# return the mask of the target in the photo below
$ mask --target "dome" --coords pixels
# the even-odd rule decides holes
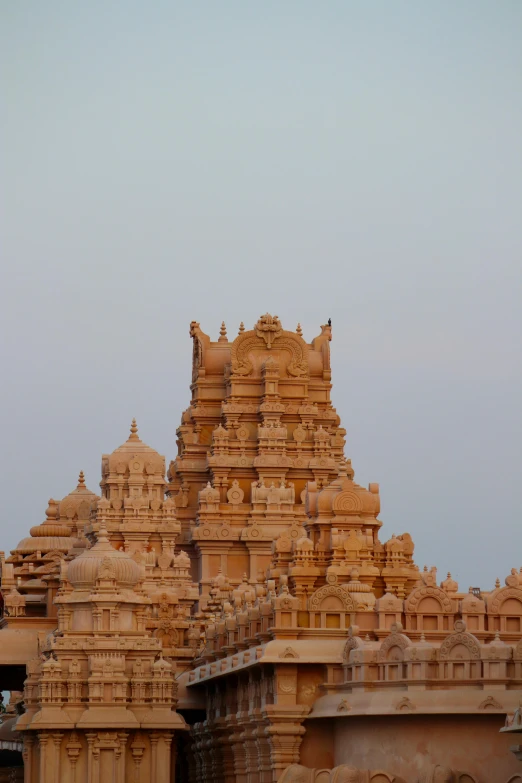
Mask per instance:
[[[143,442],[138,435],[138,429],[136,419],[133,419],[131,424],[129,437],[124,443],[113,451],[111,457],[113,456],[120,455],[129,458],[134,455],[141,454],[153,456],[161,458],[158,452]]]
[[[320,516],[347,516],[370,515],[375,517],[380,512],[379,485],[371,483],[367,490],[353,481],[354,472],[349,463],[342,463],[339,467],[339,475],[333,482],[322,488],[318,495],[317,508]]]
[[[128,440],[117,448],[111,454],[102,456],[102,489],[106,486],[108,480],[113,483],[117,476],[128,475],[136,477],[142,476],[155,477],[155,483],[164,484],[165,468],[165,458],[141,440],[138,435],[138,429],[135,418],[133,419]]]
[[[38,551],[45,552],[56,550],[66,553],[71,547],[72,543],[72,539],[64,536],[56,537],[49,536],[49,537],[40,536],[26,538],[21,541],[16,548],[17,554],[32,554]]]
[[[111,578],[115,579],[119,586],[132,589],[140,579],[140,569],[137,563],[126,553],[113,548],[107,536],[107,530],[102,523],[99,530],[97,542],[90,548],[71,561],[68,570],[68,579],[75,588],[80,590],[92,588],[96,582],[101,567],[107,568]]]
[[[9,749],[21,751],[21,746],[23,741],[22,734],[15,729],[15,726],[19,716],[15,716],[4,721],[0,726],[0,749],[10,750]],[[15,743],[20,745],[20,747],[9,748],[9,743]]]
[[[67,526],[62,525],[57,522],[58,510],[58,502],[51,498],[48,503],[48,507],[46,511],[46,520],[40,525],[32,527],[30,531],[31,536],[23,539],[17,546],[15,552],[24,555],[40,552],[44,553],[55,550],[66,552],[71,548],[72,540],[70,537],[71,531]]]
[[[100,498],[95,493],[88,489],[86,485],[83,471],[80,471],[78,481],[76,488],[62,499],[59,504],[59,516],[60,524],[70,526],[75,518],[87,522],[89,518],[92,505]]]

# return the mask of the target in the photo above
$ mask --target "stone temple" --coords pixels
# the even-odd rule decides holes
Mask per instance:
[[[344,451],[346,432],[331,402],[330,324],[307,344],[300,328],[286,332],[277,316],[265,315],[230,341],[224,323],[215,343],[193,322],[189,328],[193,344],[191,399],[177,430],[177,457],[167,466],[164,457],[142,441],[134,420],[125,443],[102,457],[99,496],[87,488],[83,472],[69,496],[49,500],[44,522],[34,525],[8,557],[1,553],[0,688],[10,693],[0,724],[0,780],[33,783],[377,783],[522,783],[522,748],[510,734],[522,729],[522,573],[514,568],[491,588],[462,590],[450,574],[441,580],[435,568],[417,567],[411,534],[381,535],[379,486],[359,486]]]

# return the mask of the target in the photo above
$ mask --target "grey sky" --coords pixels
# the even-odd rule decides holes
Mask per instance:
[[[60,498],[74,487],[81,467],[92,490],[98,487],[101,455],[125,441],[131,417],[136,415],[143,439],[170,458],[175,456],[175,429],[189,398],[191,352],[188,325],[193,318],[216,339],[223,318],[232,338],[241,320],[250,328],[261,312],[277,313],[287,329],[300,322],[309,341],[329,316],[333,321],[333,400],[348,431],[347,448],[360,483],[381,482],[383,537],[411,531],[419,564],[437,565],[441,579],[449,569],[465,590],[471,583],[487,588],[522,563],[521,505],[522,429],[521,311],[522,279],[522,4],[517,0],[308,2],[304,0],[105,2],[7,2],[0,3],[0,42],[3,99],[1,368],[2,454],[0,544],[6,551],[43,519],[48,497]]]

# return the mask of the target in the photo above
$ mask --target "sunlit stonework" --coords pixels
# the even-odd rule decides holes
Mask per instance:
[[[417,568],[410,533],[381,537],[379,485],[359,486],[344,451],[346,433],[331,401],[330,324],[308,344],[300,326],[288,332],[277,316],[265,315],[230,342],[224,323],[215,343],[193,322],[192,398],[177,430],[177,455],[166,470],[165,459],[141,440],[134,420],[126,443],[102,458],[100,497],[87,489],[82,472],[76,488],[61,501],[49,500],[44,523],[34,526],[8,558],[1,553],[0,685],[12,694],[0,728],[0,782],[51,783],[336,783],[521,783],[515,733],[522,728],[519,702],[522,685],[522,573],[514,569],[491,589],[462,591],[450,574],[440,581],[434,567]]]

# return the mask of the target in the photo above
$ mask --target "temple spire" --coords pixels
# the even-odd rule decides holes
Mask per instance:
[[[129,440],[139,440],[137,423],[135,418],[133,418],[131,423]]]
[[[228,342],[226,326],[224,320],[221,325],[220,331],[220,335],[218,341],[219,342]]]
[[[79,473],[77,489],[85,489],[85,482],[84,473],[81,469]]]

